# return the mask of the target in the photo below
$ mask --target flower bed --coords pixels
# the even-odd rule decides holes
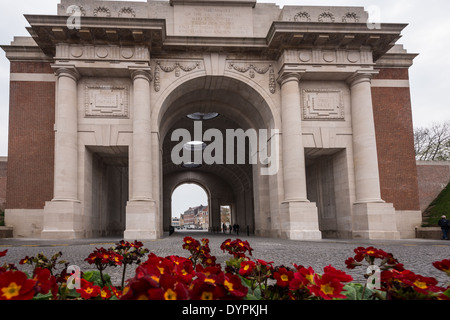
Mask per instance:
[[[226,239],[219,248],[231,255],[223,268],[211,254],[208,239],[197,240],[191,237],[184,237],[182,247],[189,252],[189,257],[171,256],[161,257],[149,252],[140,241],[129,242],[123,240],[110,248],[96,248],[85,260],[96,268],[86,272],[74,273],[68,262],[61,260],[62,253],[58,252],[49,259],[41,254],[34,257],[26,257],[18,263],[31,265],[34,269],[30,275],[20,270],[13,264],[4,264],[0,269],[0,300],[258,300],[450,300],[450,283],[445,287],[439,286],[435,278],[420,276],[408,270],[390,254],[373,247],[359,247],[354,250],[354,256],[347,259],[346,264],[349,269],[362,268],[368,283],[364,285],[354,282],[352,276],[329,265],[320,272],[310,267],[294,264],[290,266],[276,266],[271,262],[252,258],[252,248],[247,241]],[[110,277],[105,271],[112,267],[123,267],[121,286],[113,286]],[[450,259],[432,263],[434,267],[450,276]],[[125,280],[125,270],[134,265],[136,269],[134,277]],[[8,249],[0,253],[0,257],[6,257]],[[61,272],[57,272],[58,265],[64,266]],[[141,260],[147,255],[147,260]]]

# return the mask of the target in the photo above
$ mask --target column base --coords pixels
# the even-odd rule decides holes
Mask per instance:
[[[322,234],[319,228],[318,211],[315,203],[307,202],[285,202],[280,205],[281,216],[284,221],[281,221],[281,237],[293,240],[318,240],[322,239]]]
[[[396,214],[393,204],[387,203],[355,203],[353,206],[353,228],[352,237],[355,239],[382,240],[396,240],[400,239],[400,234],[397,229]]]
[[[156,201],[131,201],[127,203],[126,214],[126,228],[124,232],[124,238],[131,241],[138,240],[152,240],[160,238],[161,232],[159,225],[157,223]]]
[[[82,226],[82,208],[80,202],[72,201],[53,201],[47,202],[44,208],[44,216],[43,229],[41,233],[41,239],[57,239],[66,240],[79,239],[84,237],[84,232]]]

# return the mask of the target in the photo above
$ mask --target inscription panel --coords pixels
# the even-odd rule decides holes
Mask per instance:
[[[253,37],[253,21],[252,8],[242,7],[214,6],[174,6],[174,34],[178,36],[200,36],[223,37]]]
[[[342,98],[342,94],[340,90],[322,89],[315,89],[310,90],[302,90],[303,98],[303,120],[345,120],[345,113],[344,106]]]
[[[106,85],[102,86],[85,86],[86,93],[85,110],[85,117],[103,117],[107,118],[111,117],[116,118],[129,118],[129,106],[128,87],[124,86],[111,86]]]

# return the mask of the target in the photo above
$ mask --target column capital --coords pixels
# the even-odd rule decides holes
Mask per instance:
[[[143,79],[149,81],[147,82],[151,82],[153,78],[151,72],[151,68],[149,67],[146,67],[142,68],[130,68],[131,76],[132,80],[134,81],[138,79]]]
[[[280,69],[277,81],[281,86],[286,83],[290,81],[295,81],[299,82],[304,74],[306,73],[306,69],[301,69],[297,66],[284,66]]]
[[[65,65],[52,65],[51,67],[53,68],[55,73],[58,78],[64,77],[68,77],[72,79],[77,82],[80,78],[81,77],[78,71],[75,66]]]
[[[374,70],[368,71],[364,71],[360,70],[362,71],[358,71],[353,74],[348,78],[347,77],[347,82],[351,88],[352,87],[360,83],[367,82],[371,83],[372,78],[380,72]]]

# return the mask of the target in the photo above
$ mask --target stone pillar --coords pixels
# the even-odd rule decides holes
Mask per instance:
[[[299,83],[301,75],[297,73],[289,73],[280,79],[281,89],[281,96],[282,108],[281,112],[282,122],[282,161],[284,176],[284,187],[285,201],[292,201],[309,202],[307,199],[305,166],[305,158],[302,137],[302,132],[300,102],[300,96]]]
[[[357,73],[348,79],[351,91],[352,118],[353,138],[353,154],[355,178],[355,192],[356,200],[353,206],[353,238],[376,239],[399,239],[399,233],[397,232],[395,210],[392,204],[385,203],[381,198],[375,128],[373,110],[371,90],[372,73]]]
[[[281,232],[281,236],[291,239],[305,240],[308,239],[321,239],[321,233],[319,229],[317,206],[307,200],[307,195],[305,165],[305,157],[302,136],[302,126],[299,82],[301,78],[301,73],[282,70],[280,74],[279,81],[281,88],[281,107],[282,129],[282,159],[284,194],[284,201],[281,205],[281,220],[280,224]]]
[[[133,144],[131,148],[131,173],[130,177],[131,181],[131,198],[127,205],[125,238],[133,240],[138,239],[155,239],[159,237],[160,233],[156,217],[156,209],[152,187],[153,180],[152,163],[151,107],[150,94],[150,88],[151,76],[149,68],[135,69],[131,74],[133,81],[133,104],[132,108],[133,124]]]
[[[78,201],[78,146],[77,93],[77,83],[79,76],[75,68],[71,69],[67,68],[59,68],[56,72],[58,79],[58,99],[56,117],[55,152],[54,194],[54,200],[69,201]]]
[[[81,205],[78,199],[78,146],[77,83],[79,79],[79,75],[77,71],[74,67],[66,66],[60,67],[54,66],[56,74],[58,78],[57,89],[57,97],[55,127],[55,153],[54,176],[54,197],[51,202],[47,202],[44,211],[44,222],[41,237],[45,238],[70,239],[82,237],[81,209]]]
[[[356,203],[379,202],[383,202],[381,199],[378,163],[376,141],[371,90],[371,74],[366,73],[356,75],[350,79],[352,114],[353,140],[354,165],[355,175],[356,199]]]
[[[152,148],[151,125],[151,112],[150,89],[151,76],[147,70],[137,70],[132,73],[133,83],[133,143],[132,154],[133,158],[132,189],[132,196],[131,201],[153,201],[152,184]]]

